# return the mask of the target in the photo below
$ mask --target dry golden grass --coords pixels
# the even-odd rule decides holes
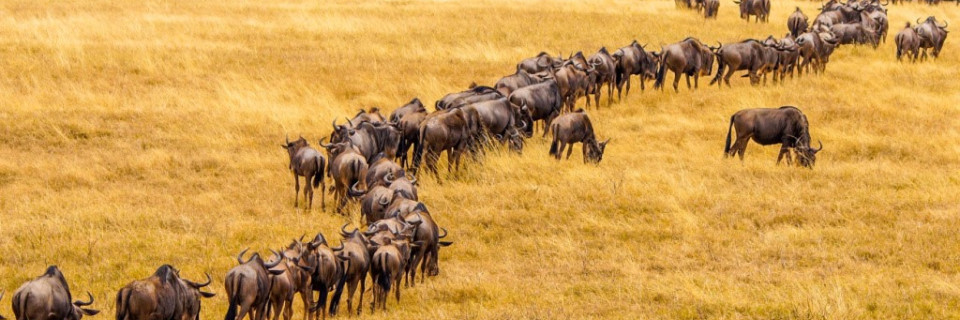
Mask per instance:
[[[601,166],[582,165],[578,147],[571,161],[556,162],[547,156],[548,140],[530,139],[522,156],[499,151],[440,182],[424,177],[420,194],[457,244],[441,251],[441,275],[403,293],[403,303],[388,302],[389,311],[371,318],[437,318],[853,319],[960,318],[960,99],[960,44],[951,36],[939,60],[920,64],[896,63],[892,39],[906,21],[933,15],[960,24],[960,10],[949,3],[936,7],[911,4],[890,7],[890,36],[881,48],[839,47],[825,76],[788,80],[785,84],[754,88],[738,77],[732,89],[701,86],[699,91],[640,92],[591,114],[601,138],[613,138]],[[706,22],[694,12],[675,9],[673,1],[533,1],[516,4],[512,1],[143,1],[10,1],[0,4],[0,287],[10,292],[51,264],[60,264],[76,294],[91,290],[105,319],[113,317],[115,292],[129,281],[149,276],[161,263],[172,263],[193,280],[210,271],[218,297],[204,301],[203,319],[221,319],[227,307],[222,281],[238,250],[275,248],[306,232],[334,235],[339,225],[359,217],[293,209],[293,188],[281,144],[286,134],[317,140],[330,132],[329,122],[371,105],[393,109],[415,96],[430,102],[473,81],[490,84],[513,71],[516,62],[540,51],[592,53],[603,45],[613,50],[635,39],[655,47],[693,35],[708,43],[785,34],[786,16],[798,5],[813,19],[818,2],[775,0],[769,24],[743,23],[730,1],[722,1],[719,20]],[[826,145],[814,170],[774,165],[777,147],[748,146],[745,162],[721,158],[728,117],[738,109],[796,104],[809,116],[813,137]],[[9,297],[2,302],[0,313],[11,317]]]

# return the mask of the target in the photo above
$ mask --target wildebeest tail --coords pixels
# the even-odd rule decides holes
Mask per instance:
[[[30,292],[22,295],[15,295],[12,300],[12,307],[14,312],[17,319],[21,319],[21,315],[25,320],[27,317],[27,309],[29,305],[29,300]]]
[[[342,268],[340,274],[340,279],[338,280],[334,294],[331,299],[329,307],[329,312],[332,316],[336,314],[346,281],[347,275],[346,273],[349,267],[349,260],[345,260]]]
[[[557,137],[557,132],[559,125],[560,124],[551,124],[549,130],[552,131],[553,136],[553,140],[551,144],[549,154],[552,156],[556,156],[559,150],[559,140]]]
[[[669,50],[661,55],[660,65],[657,72],[654,87],[656,89],[661,89],[663,85],[666,70],[666,61],[668,61],[669,55]]]
[[[116,300],[116,320],[123,320],[127,318],[129,313],[128,306],[130,295],[132,294],[132,290],[124,288],[118,292]]]
[[[325,158],[321,157],[316,157],[316,163],[318,172],[316,172],[313,178],[313,187],[316,188],[320,185],[324,176],[324,172],[326,168],[326,162]]]
[[[238,295],[242,292],[241,287],[243,282],[242,281],[243,276],[241,275],[235,278],[233,287],[235,292],[228,292],[229,296],[229,306],[224,320],[236,320],[237,308],[239,303],[239,299]]]
[[[724,154],[729,153],[729,152],[731,145],[731,134],[733,123],[734,123],[735,115],[734,115],[732,116],[731,116],[729,125],[728,129],[728,133],[726,137],[725,143]]]
[[[380,274],[377,280],[379,285],[383,288],[384,292],[389,293],[391,284],[390,277],[390,273],[388,269],[387,271],[386,264],[386,255],[381,255]]]

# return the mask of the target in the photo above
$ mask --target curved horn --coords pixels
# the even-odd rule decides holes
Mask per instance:
[[[326,144],[323,142],[328,138],[326,137],[322,137],[318,142],[319,145],[327,149],[331,148],[335,144],[330,143]]]
[[[813,149],[814,154],[815,153],[821,151],[823,149],[822,142],[819,140],[818,139],[819,148],[815,149]]]
[[[944,19],[944,25],[942,26],[937,26],[943,29],[946,29],[948,26],[948,21]]]
[[[523,128],[524,128],[528,125],[527,124],[525,121],[521,120],[520,121],[520,126],[518,127]]]
[[[384,176],[384,181],[389,185],[393,183],[395,179],[392,172],[391,172]]]
[[[286,144],[289,145],[290,143],[289,139],[289,135],[286,135],[285,141],[286,139]]]
[[[244,261],[243,262],[242,257],[250,248],[249,247],[241,251],[237,257],[237,260],[239,264],[243,264],[247,262],[249,262],[249,259],[248,261]]]
[[[332,121],[332,128],[336,131],[338,128],[338,124],[337,126],[336,121],[335,117]]]
[[[352,184],[348,191],[349,196],[354,197],[360,197],[365,195],[368,191],[369,190],[357,190],[356,188],[360,181],[356,181],[353,185]]]
[[[346,231],[346,228],[349,224],[349,222],[348,222],[341,226],[341,233],[343,236],[347,236],[352,234],[354,232],[350,232]],[[355,228],[354,233],[356,230]]]
[[[80,300],[76,300],[76,301],[72,303],[77,306],[86,306],[91,305],[94,301],[94,299],[91,293],[89,292],[87,292],[89,300],[86,302]]]
[[[442,228],[440,228],[443,233],[441,234],[443,235],[438,236],[438,239],[441,239],[446,237],[447,235],[447,231],[446,229],[441,227]]]
[[[918,25],[921,24],[919,17],[918,19],[917,17],[916,22]]]
[[[282,262],[285,256],[271,249],[270,248],[270,252],[274,254],[274,255],[278,257],[278,259],[272,263],[268,263],[264,262],[263,266],[267,269],[270,269],[277,266],[278,265]]]
[[[355,127],[351,120],[350,119],[345,117],[345,118],[350,126],[351,127]]]
[[[204,287],[212,283],[212,280],[209,274],[205,272],[205,277],[206,275],[207,281],[204,283],[199,283],[192,281],[184,279],[185,282],[191,286],[195,288],[199,288]]]
[[[415,175],[411,174],[407,174],[407,178],[411,184],[416,184],[417,180]]]
[[[344,246],[343,242],[341,240],[341,242],[340,246],[334,248],[330,248],[332,249],[330,250],[337,251],[343,250]]]
[[[311,242],[316,244],[313,246],[318,246],[322,244],[327,244],[327,242],[324,235],[322,233],[318,233],[315,237],[313,242]]]
[[[390,200],[385,197],[381,197],[379,201],[378,199],[378,203],[382,206],[385,206],[389,204],[390,202]]]

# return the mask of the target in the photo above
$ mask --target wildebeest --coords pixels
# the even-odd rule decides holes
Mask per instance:
[[[480,101],[497,98],[502,96],[497,90],[492,87],[486,86],[479,86],[474,83],[466,90],[459,92],[447,94],[435,103],[435,107],[437,111],[454,108],[477,101]],[[476,101],[470,101],[471,99]]]
[[[557,82],[552,79],[542,83],[525,87],[515,91],[510,95],[508,99],[512,107],[526,114],[523,118],[527,121],[525,128],[525,132],[527,136],[532,136],[534,129],[534,122],[543,120],[544,126],[544,136],[546,136],[546,132],[550,122],[559,115],[562,110],[563,102]]]
[[[567,61],[556,71],[555,76],[561,97],[567,110],[572,110],[577,100],[581,95],[585,95],[588,85],[588,75],[589,69],[584,69],[571,61]]]
[[[208,286],[211,282],[210,276],[206,273],[207,283],[198,283],[180,278],[179,271],[169,265],[162,265],[148,278],[131,282],[119,290],[116,299],[116,319],[121,320],[152,319],[198,319],[201,308],[201,298],[209,298],[215,296],[215,293],[204,292],[199,289]]]
[[[629,95],[632,75],[640,75],[640,82],[641,90],[645,90],[645,79],[655,79],[656,75],[658,59],[651,53],[646,51],[635,39],[630,45],[621,48],[614,52],[612,56],[616,64],[616,79],[615,79],[618,95],[618,99],[620,99],[624,84],[626,84],[626,94]]]
[[[402,176],[406,173],[397,163],[392,161],[382,154],[376,156],[369,166],[365,181],[367,188],[371,188],[380,185],[387,186],[384,179],[387,175]]]
[[[905,28],[895,35],[895,42],[897,47],[896,52],[897,61],[901,61],[902,55],[906,54],[911,60],[911,62],[916,62],[919,55],[920,42],[920,38],[915,29],[911,27],[910,22],[907,22]]]
[[[798,37],[801,33],[807,32],[809,25],[808,21],[808,17],[801,11],[799,7],[796,7],[796,9],[788,18],[787,23],[788,29],[793,37]]]
[[[878,44],[876,37],[875,30],[870,29],[859,23],[842,23],[833,25],[830,29],[831,33],[835,34],[840,44],[869,44],[876,48]]]
[[[358,124],[351,123],[350,127],[342,125],[338,126],[334,121],[333,126],[335,132],[331,134],[331,143],[348,142],[354,146],[364,157],[370,164],[374,157],[380,153],[384,153],[386,157],[392,160],[396,157],[400,143],[401,137],[401,132],[394,126],[380,122],[362,122]]]
[[[270,306],[274,311],[273,319],[279,319],[281,313],[286,320],[292,319],[294,295],[299,293],[305,310],[304,316],[307,320],[311,313],[310,308],[313,303],[312,298],[312,282],[311,276],[317,267],[317,262],[301,241],[302,236],[299,240],[295,239],[282,253],[285,259],[275,269],[285,271],[279,275],[270,275],[271,282],[270,301]],[[269,318],[269,310],[265,316]]]
[[[829,32],[823,33],[814,31],[805,33],[798,37],[796,42],[800,49],[800,58],[804,59],[799,64],[797,69],[800,76],[805,71],[809,71],[809,67],[813,67],[814,72],[822,73],[825,69],[826,64],[829,62],[829,57],[839,43]]]
[[[334,252],[340,260],[344,261],[345,264],[343,268],[342,279],[338,284],[333,299],[334,302],[339,302],[345,285],[348,289],[347,298],[348,314],[353,308],[353,297],[359,284],[360,290],[359,301],[355,313],[360,314],[362,308],[366,277],[369,271],[370,255],[368,248],[369,243],[363,234],[356,229],[350,232],[346,231],[346,223],[341,228],[341,235],[343,239],[339,248],[334,248]],[[331,304],[331,313],[336,313],[336,305]]]
[[[395,195],[403,197],[412,200],[419,200],[416,184],[416,178],[412,176],[403,176],[397,177],[390,175],[383,177],[387,187],[395,192]]]
[[[715,19],[717,18],[720,4],[720,0],[703,0],[703,9],[704,17],[707,18],[711,17]]]
[[[355,185],[350,187],[349,194],[353,197],[360,197],[361,213],[367,223],[371,223],[384,218],[387,208],[393,201],[395,192],[387,187],[382,185],[376,185],[375,187],[364,190],[358,190]]]
[[[93,303],[93,297],[88,291],[89,301],[85,302],[80,300],[71,302],[72,296],[67,282],[64,276],[57,266],[49,266],[44,274],[25,283],[13,294],[12,306],[16,319],[58,320],[63,319],[80,320],[85,314],[90,316],[98,314],[99,310],[85,308]]]
[[[320,293],[315,304],[311,309],[314,311],[319,310],[319,314],[325,319],[327,314],[327,300],[329,292],[334,290],[342,280],[342,267],[340,259],[336,256],[332,248],[331,249],[322,233],[318,233],[311,241],[307,243],[306,249],[310,256],[316,261],[315,267],[311,276],[311,284],[312,290]],[[333,315],[336,311],[338,300],[332,300],[329,307],[329,312]]]
[[[411,243],[408,236],[400,234],[393,240],[386,240],[383,245],[373,245],[374,253],[371,259],[370,273],[374,284],[373,297],[373,302],[371,305],[371,312],[375,311],[378,303],[382,310],[386,310],[386,301],[388,294],[392,286],[395,293],[398,304],[400,300],[400,281],[403,274],[406,269],[406,264],[410,257],[411,250],[419,247],[419,243]]]
[[[237,257],[238,265],[228,271],[224,280],[225,290],[229,300],[229,306],[224,320],[240,320],[249,313],[252,320],[261,320],[265,318],[270,296],[271,286],[270,274],[277,275],[281,274],[285,271],[271,269],[283,262],[283,255],[272,251],[279,259],[270,263],[265,262],[258,253],[254,253],[247,261],[243,261],[243,256],[249,249],[244,249]]]
[[[874,11],[869,13],[869,17],[875,22],[876,26],[876,34],[878,39],[884,43],[887,36],[889,27],[889,22],[886,13],[882,11]]]
[[[542,73],[546,73],[552,75],[554,68],[558,67],[561,62],[562,58],[553,57],[545,52],[540,52],[537,56],[525,59],[517,64],[517,72],[523,71],[531,75],[536,75]]]
[[[519,118],[521,117],[520,110],[512,107],[510,101],[505,98],[486,101],[476,103],[463,107],[464,112],[471,113],[475,111],[479,118],[487,138],[495,138],[502,143],[508,143],[510,148],[515,151],[522,151],[522,139],[519,129],[526,125]]]
[[[751,15],[755,16],[755,22],[761,22],[759,21],[767,22],[770,11],[770,0],[741,0],[739,1],[735,0],[734,3],[739,5],[740,13],[740,17],[745,19],[748,23]]]
[[[926,52],[927,48],[931,48],[933,57],[938,58],[948,33],[946,29],[949,25],[946,21],[943,26],[937,24],[936,18],[930,15],[922,24],[917,18],[917,24],[916,31],[920,38],[920,48],[923,50],[922,55],[922,59],[926,59],[927,55]]]
[[[412,251],[409,263],[407,267],[405,283],[410,283],[411,287],[415,285],[416,279],[416,269],[419,265],[421,273],[421,283],[425,282],[425,276],[437,276],[439,273],[438,256],[439,248],[449,246],[454,242],[444,241],[440,241],[447,236],[447,231],[439,227],[428,210],[424,209],[409,213],[404,216],[404,220],[417,226],[413,233],[412,240],[417,241],[422,244]],[[443,231],[442,235],[439,230]]]
[[[553,138],[550,149],[550,155],[560,161],[562,153],[569,143],[569,148],[566,157],[568,160],[573,150],[573,144],[578,142],[583,144],[583,157],[584,163],[590,162],[599,163],[602,159],[605,147],[610,140],[599,142],[595,134],[592,123],[587,115],[582,109],[578,109],[577,111],[565,114],[555,119],[551,127]]]
[[[781,81],[783,81],[787,73],[789,73],[791,78],[793,78],[794,71],[798,63],[800,55],[800,48],[797,44],[794,37],[788,32],[784,37],[778,41],[773,40],[772,35],[767,41],[763,42],[768,45],[775,45],[778,49],[780,64],[778,67]]]
[[[411,147],[415,150],[419,139],[419,124],[426,118],[428,114],[425,108],[421,108],[415,111],[407,113],[396,122],[395,126],[399,131],[401,136],[398,151],[399,161],[402,168],[406,168],[408,165],[407,157]]]
[[[409,114],[418,112],[425,111],[425,108],[419,98],[414,98],[409,102],[390,113],[389,120],[390,123],[398,123],[404,116]]]
[[[753,39],[749,39],[738,43],[723,45],[721,44],[716,51],[718,68],[716,76],[710,82],[711,85],[715,83],[722,87],[721,79],[730,87],[729,79],[735,71],[746,70],[752,85],[758,84],[760,79],[759,74],[765,66],[764,58],[766,54],[763,43]],[[728,69],[726,75],[723,74],[725,69]]]
[[[781,144],[781,149],[777,161],[778,165],[782,158],[786,155],[788,166],[791,162],[790,148],[793,148],[797,155],[798,164],[811,169],[816,161],[816,155],[822,148],[822,142],[817,150],[810,147],[809,125],[806,117],[798,108],[791,106],[784,106],[776,109],[768,108],[748,109],[740,110],[731,116],[724,150],[725,157],[739,154],[741,162],[748,142],[751,138],[757,143],[761,145]],[[737,133],[736,141],[731,148],[731,131],[735,126]]]
[[[326,187],[324,176],[327,165],[326,158],[315,149],[310,146],[306,139],[301,136],[298,140],[291,142],[287,138],[286,143],[283,147],[287,150],[290,160],[289,169],[293,174],[295,181],[295,207],[298,206],[299,193],[300,189],[299,177],[303,176],[305,181],[304,200],[307,204],[307,210],[311,209],[314,195],[313,189],[320,186],[321,194],[321,208],[325,211],[325,202],[324,191]]]
[[[690,77],[694,76],[694,88],[698,87],[698,80],[701,75],[706,76],[711,75],[714,58],[714,55],[710,48],[702,43],[696,38],[688,37],[682,41],[664,47],[659,54],[660,63],[655,84],[655,88],[661,88],[662,90],[666,71],[670,70],[674,72],[675,77],[672,85],[677,93],[681,73],[685,75],[688,88],[691,88],[690,81]]]
[[[598,52],[590,56],[588,62],[596,71],[594,74],[593,88],[592,89],[597,109],[600,105],[601,90],[604,85],[607,85],[608,97],[608,105],[612,104],[612,98],[613,88],[615,84],[616,76],[616,64],[613,57],[612,57],[604,46]],[[586,104],[589,106],[589,99]]]
[[[377,123],[381,123],[385,122],[384,116],[380,113],[378,107],[372,107],[367,110],[360,109],[356,115],[347,122],[351,125],[357,125],[363,122]]]
[[[414,169],[418,171],[422,161],[426,160],[427,169],[439,176],[436,166],[439,157],[442,152],[446,151],[448,155],[448,172],[455,166],[459,168],[460,158],[464,152],[468,151],[475,143],[476,133],[480,131],[482,126],[475,111],[470,111],[459,108],[447,112],[439,113],[424,120],[420,127],[419,142],[414,157]]]
[[[504,97],[509,96],[514,91],[520,88],[542,82],[544,79],[538,76],[530,74],[522,70],[520,70],[515,73],[502,78],[495,83],[494,88]]]
[[[368,169],[368,164],[366,160],[356,147],[347,142],[343,142],[334,144],[323,144],[321,140],[321,146],[327,149],[328,154],[331,160],[328,174],[334,181],[334,195],[335,199],[338,203],[337,212],[342,212],[342,208],[347,204],[348,188],[359,181],[365,183]]]

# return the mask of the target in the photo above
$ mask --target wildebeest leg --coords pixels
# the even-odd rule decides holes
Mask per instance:
[[[312,289],[307,286],[305,290],[301,288],[300,294],[302,302],[304,306],[304,320],[308,320],[311,313],[310,309],[312,306]],[[291,302],[291,310],[292,308],[292,300]]]
[[[293,301],[291,295],[291,299],[284,302],[284,307],[283,311],[285,320],[289,320],[292,319],[293,312],[292,307]]]
[[[600,106],[600,102],[603,83],[602,81],[598,80],[598,82],[595,86],[594,91],[594,97],[596,105],[596,107],[598,110]]]
[[[299,176],[295,173],[294,172],[293,176],[295,180],[295,208],[297,208],[300,195],[300,193]],[[310,181],[306,181],[306,182],[309,186]]]
[[[314,194],[311,181],[312,180],[310,176],[306,176],[305,179],[305,185],[304,194],[305,202],[309,201],[308,203],[307,210],[311,210],[312,209],[313,197]]]
[[[357,308],[356,312],[358,316],[361,315],[361,311],[363,303],[363,297],[365,290],[365,284],[367,276],[367,272],[366,270],[361,274],[359,283],[360,287],[359,302],[358,300]],[[352,297],[352,292],[351,295]]]
[[[608,77],[607,85],[608,93],[608,106],[612,105],[613,99],[613,87],[615,79]]]
[[[402,275],[398,275],[400,276],[395,277],[395,283],[394,287],[396,287],[395,294],[397,303],[399,304],[400,300],[401,292],[401,287],[400,287]]]
[[[732,66],[727,72],[727,73],[724,77],[724,82],[729,86],[727,87],[732,87],[730,84],[730,79],[735,71],[735,70]]]
[[[680,79],[680,72],[678,71],[674,71],[675,78],[674,79],[673,86],[675,90],[676,94],[677,93],[679,92],[678,88]]]
[[[786,147],[786,144],[782,145],[782,146],[778,155],[776,165],[779,165],[781,161],[785,154],[789,154],[789,148]]]
[[[549,130],[548,129],[551,124],[552,124],[553,120],[557,118],[559,115],[558,113],[555,109],[553,112],[544,119],[543,132],[542,138],[547,136]]]
[[[572,153],[573,149],[573,143],[570,143],[570,147],[567,151],[566,159],[569,160],[570,157]]]
[[[688,87],[688,89],[693,89],[692,85],[691,84],[690,78],[691,78],[690,74],[685,74],[685,80]]]
[[[743,161],[745,151],[747,144],[749,141],[749,136],[748,136],[744,138],[738,138],[738,140],[736,143],[737,147],[738,145],[737,152],[741,161]]]
[[[352,281],[347,284],[348,289],[347,302],[347,314],[349,314],[353,312],[353,305],[352,303],[354,294],[357,288],[357,282]],[[361,298],[363,293],[361,291]],[[361,304],[362,306],[362,301]]]
[[[698,72],[694,74],[694,89],[698,89],[699,72]],[[689,83],[688,84],[689,86]]]

